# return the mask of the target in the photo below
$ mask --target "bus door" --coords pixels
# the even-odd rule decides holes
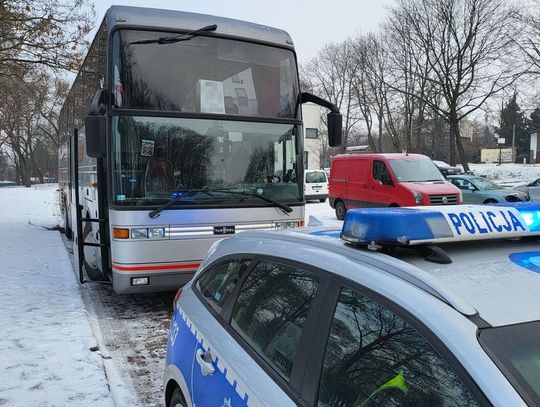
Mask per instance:
[[[85,273],[92,281],[104,281],[109,280],[109,251],[107,218],[103,206],[104,192],[99,195],[98,190],[99,185],[105,185],[100,178],[104,178],[102,169],[103,159],[96,159],[87,156],[84,129],[82,127],[79,131],[75,130],[71,143],[71,150],[73,162],[72,217],[75,221],[74,234],[74,256],[79,268],[79,276],[81,284],[85,282]]]

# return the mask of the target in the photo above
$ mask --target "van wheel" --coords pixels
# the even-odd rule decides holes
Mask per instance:
[[[324,203],[326,200],[326,198],[321,198],[318,200],[322,203]]]
[[[399,207],[399,205],[395,203],[393,203],[388,206],[390,207]]]
[[[179,387],[175,387],[175,388],[171,396],[170,402],[169,403],[167,407],[186,407],[187,405],[181,392]]]
[[[339,201],[335,202],[335,210],[336,216],[338,220],[344,220],[345,216],[347,210],[345,205],[343,201]]]
[[[490,204],[497,203],[497,201],[493,199],[488,199],[484,201],[483,204]]]

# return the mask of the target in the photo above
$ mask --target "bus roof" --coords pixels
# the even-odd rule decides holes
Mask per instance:
[[[120,6],[112,6],[105,12],[109,31],[120,26],[135,26],[143,28],[152,28],[170,30],[194,30],[217,23],[217,30],[213,33],[234,37],[273,44],[288,48],[294,49],[292,40],[288,33],[282,30],[249,22],[210,15],[180,11],[140,7]]]

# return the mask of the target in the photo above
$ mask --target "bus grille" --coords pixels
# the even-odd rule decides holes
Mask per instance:
[[[458,204],[458,195],[454,194],[450,194],[448,195],[431,195],[429,196],[430,204],[433,205],[454,205]]]

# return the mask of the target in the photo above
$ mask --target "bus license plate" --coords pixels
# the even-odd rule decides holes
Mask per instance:
[[[234,234],[235,232],[235,227],[234,225],[232,226],[214,226],[214,234],[218,235],[227,234]]]

